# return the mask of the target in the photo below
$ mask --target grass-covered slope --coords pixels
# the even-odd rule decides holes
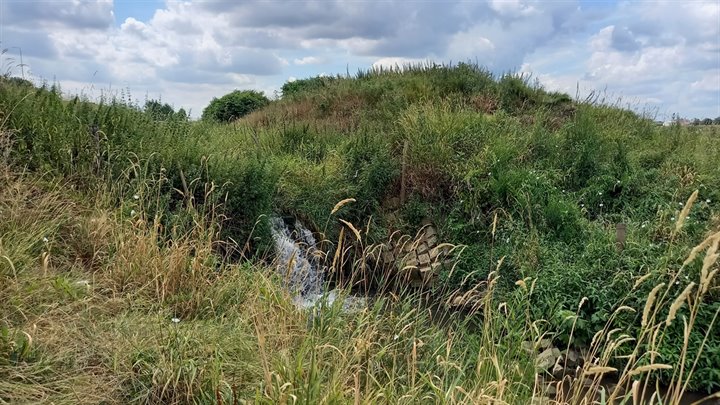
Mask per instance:
[[[294,206],[332,200],[332,192],[347,184],[348,196],[359,198],[365,211],[357,214],[363,219],[372,214],[379,230],[403,229],[411,233],[428,217],[440,227],[442,240],[466,246],[448,284],[469,289],[495,269],[494,260],[505,257],[499,270],[501,291],[513,291],[516,279],[534,278],[533,316],[547,320],[565,341],[574,327],[574,344],[588,345],[596,331],[603,327],[631,289],[634,279],[651,272],[654,283],[634,292],[629,300],[640,306],[653,286],[676,274],[685,251],[720,226],[720,177],[718,132],[678,127],[664,128],[629,111],[611,106],[571,102],[567,96],[545,92],[509,75],[496,80],[480,69],[463,64],[457,67],[419,67],[398,71],[373,71],[350,78],[314,78],[285,85],[286,98],[244,120],[250,126],[284,134],[290,155],[303,157],[305,167],[323,167],[325,180],[310,187],[312,195],[285,195],[280,188],[280,199]],[[720,327],[708,328],[720,306],[720,294],[716,286],[701,307],[693,351],[699,347],[702,335],[710,334],[709,354],[720,350]],[[695,387],[711,390],[720,387],[718,356],[703,355],[704,369],[696,371]],[[391,216],[385,208],[388,199],[399,196],[404,145],[409,146],[405,159],[408,201]],[[691,213],[680,232],[675,232],[676,221],[689,195],[700,191]],[[615,244],[616,223],[628,225],[626,249],[619,253]],[[617,321],[614,326],[633,332],[640,322],[640,315]],[[667,292],[676,296],[699,271],[695,268]],[[586,298],[576,323],[568,323],[567,316]],[[675,343],[683,337],[682,324],[676,324],[669,339]],[[676,360],[680,349],[672,343],[662,355]],[[339,155],[345,164],[334,173],[326,171]]]
[[[0,120],[12,145],[7,158],[37,173],[61,177],[79,193],[92,193],[99,187],[112,190],[107,203],[127,218],[142,212],[146,219],[159,218],[154,228],[162,241],[194,232],[196,222],[188,207],[212,224],[222,218],[224,225],[211,251],[229,260],[266,255],[270,240],[262,214],[294,215],[335,242],[341,223],[328,216],[336,202],[351,197],[357,201],[342,208],[342,217],[358,226],[364,243],[383,242],[396,229],[413,235],[427,218],[438,227],[440,240],[464,247],[454,270],[440,274],[442,288],[471,290],[496,271],[496,302],[527,302],[527,312],[516,328],[542,318],[542,330],[552,332],[558,345],[589,346],[597,330],[619,328],[637,339],[648,326],[642,319],[651,289],[664,281],[664,306],[657,306],[653,319],[664,320],[674,299],[692,282],[703,282],[702,257],[681,267],[689,250],[719,228],[720,177],[718,132],[688,127],[661,127],[625,109],[571,100],[565,95],[546,92],[514,76],[495,77],[470,64],[452,67],[422,66],[398,70],[361,72],[353,77],[316,78],[287,83],[283,98],[229,125],[173,119],[161,121],[118,99],[95,104],[80,99],[64,100],[57,90],[0,81]],[[713,318],[720,308],[718,281],[712,281],[692,312],[687,305],[679,306],[677,321],[667,324],[659,342],[644,341],[637,347],[658,349],[658,357],[647,362],[676,364],[685,358],[687,373],[701,349],[689,387],[709,391],[720,388],[720,330]],[[622,252],[615,247],[615,224],[627,223],[627,241]],[[675,226],[688,197],[697,189],[699,194],[679,231]],[[205,292],[179,291],[170,295],[181,301],[199,299]],[[684,342],[683,316],[692,321],[692,332]],[[670,382],[676,369],[659,371],[663,381]],[[406,201],[398,206],[404,169]],[[523,279],[534,288],[529,296],[516,281]],[[622,305],[633,307],[637,312],[614,315]],[[152,201],[139,210],[134,201]],[[649,277],[633,290],[634,283],[643,276]]]

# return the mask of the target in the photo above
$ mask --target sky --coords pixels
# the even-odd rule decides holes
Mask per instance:
[[[667,120],[674,112],[686,118],[720,117],[720,0],[630,1],[570,0],[312,0],[205,0],[201,1],[147,0],[0,0],[0,46],[3,50],[1,70],[39,82],[57,82],[66,94],[81,94],[90,97],[131,95],[133,100],[160,99],[178,108],[183,107],[197,117],[212,99],[237,89],[255,89],[275,98],[284,82],[314,76],[352,73],[375,66],[392,66],[412,62],[475,62],[498,74],[513,72],[527,74],[548,90],[561,91],[582,99],[592,93],[607,101]]]

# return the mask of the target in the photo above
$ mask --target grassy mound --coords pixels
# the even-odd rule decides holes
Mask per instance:
[[[670,384],[688,380],[687,388],[711,392],[720,388],[718,371],[720,291],[701,255],[684,265],[688,252],[719,229],[720,174],[718,132],[690,127],[662,127],[619,107],[574,102],[565,95],[547,92],[517,76],[494,77],[476,66],[462,64],[361,72],[353,77],[313,78],[286,84],[283,98],[229,125],[173,119],[161,120],[123,100],[63,100],[59,88],[38,88],[6,79],[0,80],[0,106],[6,167],[21,167],[36,175],[18,176],[19,169],[5,169],[7,188],[62,201],[34,206],[11,205],[31,198],[17,195],[4,200],[3,213],[24,212],[2,230],[4,291],[4,348],[9,366],[31,365],[42,390],[30,383],[22,395],[69,395],[67,375],[80,376],[90,385],[123,383],[112,392],[117,401],[213,402],[217,395],[272,400],[300,396],[311,401],[359,397],[391,402],[403,397],[461,402],[486,396],[516,403],[539,394],[532,361],[518,343],[538,340],[548,332],[559,347],[595,348],[606,355],[601,362],[627,374],[645,364],[668,364],[647,375]],[[461,246],[457,266],[443,271],[432,294],[441,302],[445,291],[485,291],[491,279],[492,293],[485,295],[486,308],[506,308],[510,316],[483,310],[446,330],[415,310],[416,295],[369,311],[361,329],[337,311],[322,315],[308,331],[307,322],[257,268],[271,250],[266,214],[295,215],[326,238],[331,254],[337,246],[352,246],[353,255],[339,272],[352,272],[371,244],[384,243],[394,230],[412,234],[428,219],[437,226],[440,240]],[[113,359],[77,360],[86,372],[99,363],[103,372],[41,375],[47,361],[75,367],[72,357],[93,354],[40,349],[32,324],[54,312],[73,316],[77,325],[61,336],[91,345],[94,336],[122,336],[136,322],[148,330],[134,351],[121,346],[107,349]],[[637,340],[609,349],[598,345],[596,332],[619,330]],[[270,311],[268,301],[283,311],[272,321],[293,331],[263,331],[253,316]],[[351,197],[357,201],[342,208],[342,217],[358,226],[360,239],[347,230],[339,241],[343,224],[329,214],[336,202]],[[362,357],[341,358],[331,353],[356,353],[348,345],[363,341],[365,356],[380,356],[374,368],[364,368]],[[421,331],[415,340],[392,340],[407,315]],[[461,339],[446,354],[460,362],[432,363],[451,333]],[[244,330],[253,345],[227,342],[222,328]],[[616,223],[627,224],[627,240],[622,251],[615,248]],[[264,336],[294,336],[271,349],[262,349]],[[230,353],[210,354],[195,349],[226,345]],[[106,234],[99,235],[94,211],[101,211]],[[63,242],[49,247],[41,240],[51,234]],[[9,398],[13,385],[0,386],[0,398]],[[682,212],[695,189],[698,193],[689,212]],[[40,350],[35,364],[24,346]],[[27,213],[48,206],[46,217]],[[33,186],[39,173],[51,183]],[[167,324],[170,317],[179,317],[184,326]],[[398,391],[385,392],[383,386],[395,382]],[[159,338],[181,335],[180,344]],[[59,208],[73,200],[77,210]],[[475,327],[476,318],[485,319],[485,328]],[[158,361],[171,371],[151,368]],[[487,369],[496,360],[501,371]],[[336,397],[316,397],[329,390]],[[47,336],[60,334],[57,324]]]

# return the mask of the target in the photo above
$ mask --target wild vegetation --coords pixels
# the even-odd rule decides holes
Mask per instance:
[[[218,98],[214,98],[204,110],[202,118],[206,120],[222,122],[229,122],[243,117],[251,112],[267,105],[269,101],[263,93],[251,90],[241,91],[237,90]]]
[[[639,403],[652,397],[658,403],[678,403],[686,390],[711,394],[720,390],[720,293],[717,258],[720,235],[720,148],[718,128],[658,127],[654,121],[593,97],[575,101],[563,94],[548,92],[517,75],[494,76],[472,64],[363,71],[352,77],[318,77],[285,84],[282,98],[228,117],[190,121],[157,102],[138,107],[126,95],[104,100],[65,99],[57,86],[38,86],[8,77],[0,80],[0,189],[0,402],[109,403],[232,403],[237,402],[362,403]],[[268,220],[270,214],[297,217],[320,236],[332,284],[349,293],[374,295],[366,309],[344,312],[341,300],[308,311],[297,308],[275,273]],[[403,283],[403,266],[382,266],[374,259],[395,232],[413,235],[429,220],[437,227],[439,239],[453,246],[454,264],[443,267],[434,283],[417,289]],[[565,381],[552,379],[536,353],[549,340],[557,348],[578,350],[585,358]],[[626,224],[626,243],[616,244],[617,223]],[[548,380],[558,384],[548,399]]]

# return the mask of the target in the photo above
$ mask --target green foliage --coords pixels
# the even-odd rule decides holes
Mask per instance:
[[[311,78],[289,81],[283,84],[281,90],[283,97],[293,97],[304,93],[308,93],[322,89],[334,79],[331,77],[317,76]]]
[[[528,85],[523,77],[512,75],[505,75],[498,83],[499,89],[499,93],[501,104],[507,111],[518,111],[527,108],[532,107],[536,101],[536,91],[529,86]]]
[[[246,90],[242,91],[236,90],[219,98],[214,98],[204,110],[202,116],[203,120],[222,122],[229,122],[240,118],[269,104],[269,101],[262,92],[251,90]]]
[[[249,160],[242,165],[234,164],[219,164],[215,167],[211,165],[209,175],[213,178],[223,178],[229,180],[221,188],[224,198],[222,210],[230,214],[223,230],[226,238],[231,237],[243,243],[248,243],[261,251],[267,250],[257,245],[256,241],[259,240],[263,243],[269,243],[269,228],[265,218],[271,214],[272,202],[277,180],[277,175],[272,165],[266,161],[260,160]]]
[[[157,121],[174,120],[185,121],[189,118],[187,112],[181,107],[176,113],[171,105],[157,100],[147,100],[144,107],[144,112],[152,117],[153,120]]]
[[[394,159],[387,144],[379,140],[377,136],[367,134],[361,135],[347,143],[343,152],[344,158],[342,169],[342,181],[349,186],[350,193],[358,202],[351,207],[351,212],[355,213],[354,218],[361,223],[377,209],[388,194],[390,186],[400,175],[398,160]]]
[[[529,276],[537,281],[527,303],[533,319],[545,319],[558,344],[588,345],[631,290],[633,280],[648,270],[669,272],[707,230],[716,229],[720,197],[720,149],[714,128],[658,127],[629,111],[610,106],[575,103],[565,94],[547,92],[517,74],[497,77],[470,63],[453,66],[421,65],[363,71],[352,77],[312,78],[285,84],[282,99],[259,112],[230,126],[215,122],[240,117],[234,113],[216,116],[234,105],[231,97],[214,100],[199,122],[164,118],[172,107],[152,101],[143,109],[118,99],[94,103],[78,98],[64,100],[57,87],[34,88],[22,83],[0,82],[0,110],[13,146],[10,158],[31,170],[64,177],[80,192],[104,187],[124,190],[114,203],[126,214],[142,211],[147,219],[156,218],[164,231],[160,238],[191,233],[197,224],[187,208],[208,213],[213,206],[224,221],[221,239],[236,241],[249,257],[269,252],[271,243],[265,215],[293,215],[334,241],[340,226],[327,218],[336,201],[353,197],[357,201],[344,207],[341,216],[361,228],[370,223],[372,243],[399,229],[412,234],[426,217],[437,225],[441,241],[465,246],[455,267],[440,274],[451,290],[481,285],[503,256],[496,296],[499,303],[519,294],[515,281]],[[313,345],[282,361],[277,374],[309,389],[295,394],[315,400],[316,385],[329,378],[315,365],[315,376],[296,371],[322,359]],[[718,385],[716,362],[700,360],[691,387],[712,390]],[[681,233],[673,234],[674,221],[690,193],[697,188],[700,195]],[[693,343],[706,331],[718,301],[717,293],[703,302]],[[37,260],[42,248],[38,235],[14,265],[18,270]],[[672,329],[661,354],[670,362],[679,359],[679,348],[672,343],[683,331]],[[616,223],[626,223],[629,237],[624,251],[618,252],[614,241]],[[614,326],[634,333],[640,321],[636,315],[614,319]],[[52,297],[76,299],[64,279],[57,279]],[[398,209],[390,201],[399,196],[404,166],[407,203]],[[626,301],[641,309],[648,289],[637,289]],[[14,271],[0,259],[0,274],[8,281]],[[153,204],[141,205],[132,195],[152,196]],[[706,345],[713,354],[720,339],[712,335]],[[16,233],[6,233],[2,241],[19,238]],[[180,306],[185,296],[178,294],[172,303]],[[234,92],[252,99],[260,93]],[[144,368],[144,378],[155,371]],[[252,108],[267,104],[265,98]]]
[[[325,159],[328,147],[327,142],[323,139],[321,139],[321,135],[311,130],[308,125],[300,126],[294,125],[283,129],[280,133],[280,147],[281,151],[288,154],[292,154],[300,156],[306,159],[311,163],[320,163]]]

